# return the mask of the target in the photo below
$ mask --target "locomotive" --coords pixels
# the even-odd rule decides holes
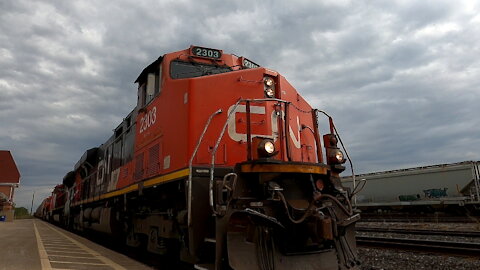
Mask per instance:
[[[360,264],[355,243],[355,223],[361,218],[351,206],[349,190],[343,187],[340,180],[340,173],[345,170],[346,159],[332,118],[325,112],[312,108],[288,81],[277,72],[260,66],[247,58],[225,53],[221,50],[194,46],[187,49],[165,54],[143,69],[135,82],[138,86],[137,105],[123,120],[106,142],[97,147],[87,150],[50,196],[41,205],[37,215],[71,229],[100,232],[123,238],[128,246],[143,248],[150,252],[175,257],[200,269],[358,269]],[[319,125],[321,115],[329,132],[321,137]]]

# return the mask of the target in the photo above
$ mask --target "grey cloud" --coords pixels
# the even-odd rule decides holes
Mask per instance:
[[[0,5],[0,149],[11,149],[22,171],[26,194],[36,188],[53,187],[74,164],[86,149],[101,144],[110,136],[111,131],[136,104],[136,91],[133,82],[143,68],[163,53],[184,49],[192,44],[222,49],[226,52],[245,56],[258,63],[280,72],[316,107],[326,110],[333,116],[359,172],[365,172],[480,158],[478,153],[480,121],[474,114],[479,103],[480,61],[478,4],[467,1],[306,1],[216,1],[198,3],[190,1],[117,1],[105,3],[94,1],[2,1]],[[27,200],[20,189],[18,200]]]

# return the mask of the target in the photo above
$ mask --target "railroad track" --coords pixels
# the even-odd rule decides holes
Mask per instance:
[[[465,237],[480,237],[480,231],[463,231],[441,230],[437,230],[415,229],[389,228],[367,227],[363,227],[359,226],[361,227],[356,227],[356,230],[360,232],[365,232],[388,233],[404,234],[419,235],[442,235],[446,236]]]
[[[362,213],[361,221],[364,222],[404,222],[408,223],[415,222],[438,223],[480,223],[480,216],[476,215],[448,216],[450,215],[437,215],[427,214],[423,215],[401,214],[380,214]]]
[[[357,236],[357,243],[359,246],[380,247],[399,249],[417,250],[425,252],[446,253],[460,255],[467,255],[476,257],[480,257],[480,243],[464,242],[441,241],[435,240],[412,239],[406,238],[393,238],[387,237],[365,236]]]
[[[479,223],[480,219],[476,218],[422,218],[412,217],[408,218],[408,217],[403,218],[397,217],[393,218],[389,217],[362,217],[361,221],[364,222],[390,222],[409,223],[413,222],[434,223]]]

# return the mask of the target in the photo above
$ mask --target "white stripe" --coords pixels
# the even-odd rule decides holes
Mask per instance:
[[[55,231],[69,240],[80,247],[82,249],[91,254],[95,256],[95,257],[114,269],[119,270],[127,270],[127,269],[118,264],[111,260],[103,256],[97,252],[89,248],[83,244],[76,240],[68,236],[52,226],[46,223],[45,224],[46,226]]]
[[[70,264],[75,264],[88,265],[92,265],[103,266],[107,264],[101,263],[102,264],[97,263],[93,263],[81,262],[73,262],[57,261],[49,261],[52,263]]]
[[[65,255],[61,254],[63,255],[49,255],[49,257],[58,257],[71,258],[75,258],[90,259],[94,259],[96,258],[92,256],[94,255],[88,254],[81,254],[81,256],[77,256]],[[84,256],[84,255],[88,255],[89,256]]]

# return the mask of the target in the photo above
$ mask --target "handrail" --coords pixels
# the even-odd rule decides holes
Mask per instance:
[[[191,157],[189,163],[189,176],[187,182],[188,190],[187,203],[188,223],[189,228],[191,224],[191,215],[192,193],[192,173],[193,161],[198,151],[200,145],[213,117],[221,113],[222,113],[222,109],[220,109],[211,114],[206,123],[202,133],[201,134],[198,140],[197,144]]]
[[[289,103],[285,103],[284,105],[285,109],[284,115],[285,119],[285,126],[284,124],[285,132],[285,143],[286,149],[288,162],[292,160],[291,156],[290,139],[290,130],[289,111]]]
[[[219,137],[213,149],[212,150],[212,156],[210,172],[209,191],[209,200],[210,206],[214,215],[217,215],[218,213],[215,208],[213,204],[213,191],[214,171],[215,155],[221,140],[226,130],[227,125],[230,118],[232,114],[234,114],[236,109],[243,99],[241,97],[235,104],[232,110],[228,113],[227,118],[221,132]]]
[[[312,115],[313,129],[314,127],[313,134],[315,139],[315,143],[317,147],[316,149],[317,153],[317,159],[318,163],[323,163],[323,159],[322,146],[320,140],[319,130],[318,126],[318,122],[317,109],[313,109],[312,111]]]
[[[251,134],[251,112],[250,101],[246,101],[246,115],[247,133],[247,160],[250,161],[252,160],[252,154],[251,149],[252,151]]]
[[[249,103],[272,102],[270,101],[280,102],[285,104],[289,104],[291,102],[283,100],[274,98],[254,99],[247,99],[239,98],[230,110],[227,116],[227,118],[220,134],[212,151],[212,155],[210,171],[209,192],[209,203],[212,211],[214,215],[220,214],[216,210],[214,206],[213,195],[214,171],[215,167],[215,156],[219,146],[220,142],[223,137],[231,117],[235,112],[240,103],[247,102],[247,106],[249,110]],[[247,113],[247,121],[249,118],[249,113]],[[249,129],[249,124],[247,122],[247,129]],[[247,141],[249,137],[247,133]],[[252,142],[248,141],[247,144]],[[249,133],[251,132],[246,132]]]
[[[353,163],[343,143],[339,133],[334,123],[333,122],[333,118],[324,111],[318,109],[314,110],[318,113],[319,112],[323,114],[328,117],[330,126],[331,133],[335,133],[337,136],[341,146],[344,151],[350,166],[351,171],[352,175],[353,187],[354,192],[356,188],[356,182],[354,170]],[[356,206],[356,197],[354,194],[353,198],[354,202],[353,205]]]
[[[247,159],[251,160],[251,130],[250,105],[251,103],[272,102],[284,103],[284,111],[285,123],[284,127],[285,131],[285,144],[287,151],[287,157],[290,162],[291,160],[291,154],[289,149],[290,129],[288,116],[289,116],[288,110],[291,104],[296,109],[304,113],[312,113],[312,118],[314,126],[313,131],[317,148],[318,163],[323,163],[323,158],[321,149],[322,145],[320,143],[318,125],[318,112],[322,113],[328,117],[330,121],[330,128],[332,133],[334,132],[338,137],[341,145],[350,163],[353,176],[353,167],[352,162],[345,148],[331,117],[322,110],[314,109],[305,112],[294,105],[289,101],[275,98],[251,99],[247,99],[239,98],[229,111],[221,132],[212,151],[211,156],[209,191],[209,203],[214,215],[218,215],[219,214],[214,206],[213,192],[215,161],[215,156],[221,141],[224,135],[230,119],[235,112],[240,103],[246,102],[247,124]],[[189,199],[191,195],[189,192]]]

